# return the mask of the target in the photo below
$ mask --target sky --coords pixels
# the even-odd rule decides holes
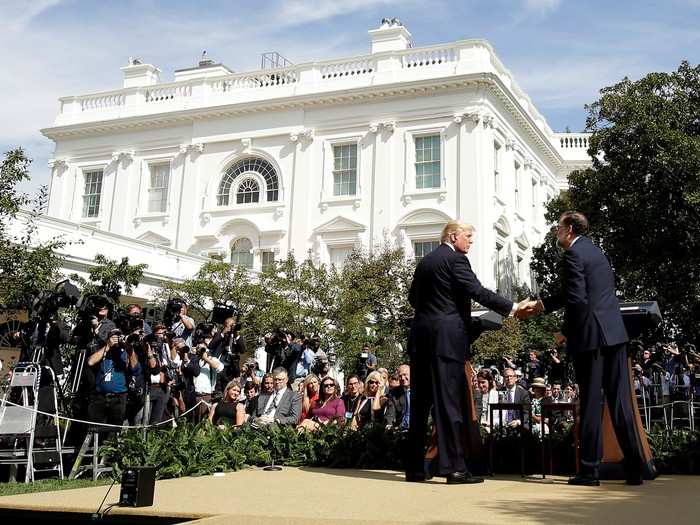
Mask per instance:
[[[585,127],[586,105],[596,100],[600,89],[626,77],[637,79],[652,71],[673,71],[684,59],[696,66],[700,60],[700,0],[665,0],[654,2],[639,0],[458,0],[230,0],[226,1],[202,0],[0,0],[0,154],[21,145],[32,159],[32,179],[20,188],[31,193],[49,180],[48,160],[52,157],[54,143],[40,134],[39,129],[51,126],[59,110],[58,98],[121,88],[123,67],[131,55],[162,69],[161,80],[171,81],[175,69],[195,66],[202,53],[236,71],[258,70],[262,52],[277,51],[295,63],[369,53],[368,30],[379,27],[382,18],[399,18],[412,34],[414,47],[474,38],[487,40],[555,131],[581,131]]]

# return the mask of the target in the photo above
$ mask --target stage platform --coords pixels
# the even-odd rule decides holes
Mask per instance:
[[[684,476],[661,477],[640,487],[629,487],[618,481],[603,482],[600,488],[568,487],[565,478],[555,477],[543,480],[539,477],[498,476],[478,485],[446,485],[442,478],[423,483],[406,483],[399,472],[337,469],[287,468],[277,472],[249,469],[217,476],[163,480],[156,483],[154,506],[142,508],[113,508],[108,515],[141,516],[140,523],[149,523],[147,516],[157,523],[156,517],[179,518],[198,525],[251,524],[274,525],[299,525],[314,522],[345,525],[366,524],[443,524],[453,523],[484,524],[525,523],[550,525],[587,523],[596,524],[613,522],[617,525],[649,523],[697,524],[700,477]],[[33,511],[80,512],[88,516],[96,510],[106,493],[107,486],[72,490],[0,497],[0,513],[3,523],[19,523],[18,518],[30,520]],[[116,503],[120,497],[117,483],[104,504]]]

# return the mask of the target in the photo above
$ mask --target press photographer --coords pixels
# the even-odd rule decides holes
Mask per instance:
[[[193,407],[202,400],[207,404],[200,404],[196,410],[192,412],[191,419],[195,422],[201,421],[208,413],[209,408],[208,406],[211,402],[217,374],[223,371],[224,365],[215,357],[210,356],[208,353],[207,343],[202,341],[185,356],[185,362],[183,365],[183,375],[187,383],[191,385],[191,389],[186,392],[185,398],[186,408],[189,409]]]
[[[155,424],[161,421],[170,396],[170,390],[177,382],[179,364],[176,351],[170,347],[166,339],[166,325],[155,325],[153,335],[145,338],[147,355],[147,369],[145,375],[145,382],[149,392],[149,424]]]
[[[95,386],[89,397],[88,420],[98,423],[105,423],[113,425],[122,425],[125,415],[128,386],[131,375],[140,372],[140,366],[136,353],[128,343],[119,329],[113,328],[106,335],[105,343],[90,354],[87,360],[87,365],[94,371]],[[106,435],[116,432],[115,428],[101,430]]]
[[[209,354],[219,359],[224,365],[224,370],[219,376],[217,381],[220,386],[219,390],[223,391],[223,387],[233,379],[239,377],[241,373],[240,364],[240,357],[246,350],[245,342],[241,334],[241,324],[236,322],[236,318],[229,317],[224,320],[221,332],[214,334],[209,345]]]
[[[357,358],[356,374],[362,382],[366,379],[368,374],[376,369],[377,365],[377,360],[376,355],[371,352],[371,348],[369,344],[365,343],[362,348],[362,349]]]
[[[164,315],[164,323],[174,335],[174,337],[179,337],[184,339],[188,346],[193,346],[192,335],[195,328],[195,324],[193,319],[187,315],[187,305],[183,299],[175,298],[168,301]]]

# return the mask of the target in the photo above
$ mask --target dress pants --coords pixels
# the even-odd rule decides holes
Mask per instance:
[[[602,412],[603,392],[606,398],[616,436],[625,458],[624,463],[626,471],[631,474],[638,473],[642,466],[641,453],[638,448],[635,430],[635,417],[632,401],[626,347],[626,343],[585,352],[581,352],[574,356],[574,365],[580,391],[580,433],[582,474],[594,475],[600,464],[603,452],[602,435]]]
[[[437,436],[439,473],[443,476],[453,472],[461,472],[466,470],[463,442],[463,428],[467,405],[467,386],[464,366],[464,362],[447,359],[424,353],[416,353],[411,358],[410,415],[406,464],[406,472],[423,472],[427,427],[427,421],[431,406],[434,406],[433,415]]]

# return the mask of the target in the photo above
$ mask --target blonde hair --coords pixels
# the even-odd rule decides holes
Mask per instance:
[[[378,381],[380,387],[383,387],[383,381],[381,375],[379,371],[371,371],[367,376],[365,382],[365,389],[369,388],[369,382],[370,380],[374,380]]]
[[[450,220],[445,226],[442,231],[441,238],[441,242],[449,242],[450,235],[460,233],[466,230],[473,232],[475,229],[472,225],[464,222],[458,219]]]
[[[226,384],[226,385],[223,392],[225,400],[228,396],[228,392],[233,388],[236,388],[236,386],[239,390],[239,396],[242,391],[242,390],[240,382],[238,379],[234,379],[230,381]],[[232,398],[235,400],[238,398]]]

